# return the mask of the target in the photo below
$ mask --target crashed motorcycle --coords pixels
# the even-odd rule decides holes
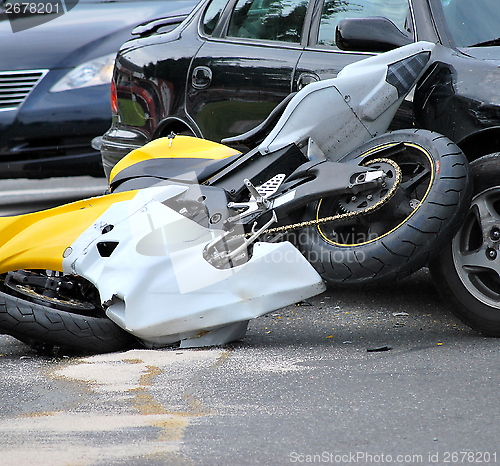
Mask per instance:
[[[467,161],[457,146],[440,134],[414,129],[385,133],[399,106],[429,65],[434,44],[420,42],[349,65],[334,79],[309,84],[277,107],[259,127],[240,136],[219,143],[173,134],[136,149],[118,163],[111,174],[108,194],[39,212],[0,219],[0,331],[32,345],[91,353],[121,350],[137,342],[151,348],[173,345],[193,347],[223,344],[244,337],[249,320],[323,292],[327,284],[362,285],[394,281],[419,269],[449,241],[469,204],[470,196]]]

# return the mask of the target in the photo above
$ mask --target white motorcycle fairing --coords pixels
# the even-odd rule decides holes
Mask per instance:
[[[78,274],[93,283],[99,291],[107,316],[124,329],[138,338],[148,347],[161,347],[181,341],[181,347],[193,347],[222,344],[243,337],[249,320],[274,310],[318,294],[326,289],[320,276],[291,243],[254,243],[252,257],[246,263],[232,268],[218,269],[209,264],[203,257],[205,247],[225,232],[206,228],[161,203],[185,191],[188,187],[176,185],[166,185],[139,190],[132,200],[115,203],[67,249],[63,263],[65,273]]]
[[[345,66],[339,73],[337,77],[309,84],[303,88],[292,98],[275,126],[259,146],[259,151],[264,154],[279,150],[293,142],[301,148],[306,140],[312,139],[327,159],[336,160],[372,138],[386,131],[403,100],[431,61],[431,54],[436,46],[431,42],[420,41]]]

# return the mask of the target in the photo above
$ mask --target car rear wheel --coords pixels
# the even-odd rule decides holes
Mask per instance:
[[[464,222],[456,235],[439,256],[430,266],[438,291],[453,313],[461,320],[474,329],[487,336],[500,337],[500,153],[495,153],[480,158],[470,164],[474,189],[471,205]]]

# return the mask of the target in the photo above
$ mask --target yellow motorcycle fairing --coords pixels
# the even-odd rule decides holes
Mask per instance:
[[[145,145],[130,152],[113,167],[110,174],[110,183],[112,183],[114,178],[125,169],[137,163],[149,160],[162,158],[219,160],[241,153],[237,150],[215,142],[195,137],[178,135],[173,138],[164,137],[154,140]]]
[[[79,201],[43,211],[16,216],[0,218],[0,273],[21,269],[36,269],[62,271],[63,255],[66,249],[114,203],[132,199],[137,191],[132,190]],[[186,136],[177,136],[173,138],[161,138],[131,152],[114,167],[110,176],[110,181],[124,169],[142,161],[162,158],[220,160],[240,153],[224,145],[198,138]]]
[[[0,217],[0,274],[20,269],[36,269],[62,271],[63,255],[66,249],[114,203],[129,200],[136,196],[136,191],[128,191],[123,193],[111,194],[79,201],[50,209],[33,213],[9,217]]]

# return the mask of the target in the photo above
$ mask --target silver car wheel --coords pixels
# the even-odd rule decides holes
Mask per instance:
[[[480,193],[474,197],[467,217],[460,231],[453,240],[452,245],[453,259],[457,273],[465,288],[479,301],[486,305],[500,309],[500,188],[494,187]]]

